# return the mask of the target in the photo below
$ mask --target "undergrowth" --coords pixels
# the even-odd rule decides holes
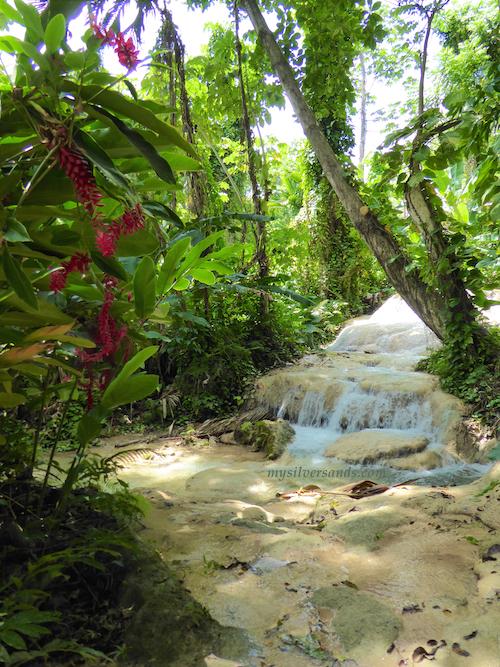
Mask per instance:
[[[416,370],[434,374],[440,376],[440,385],[443,390],[456,396],[469,405],[474,418],[494,430],[499,428],[500,424],[500,362],[497,357],[485,357],[482,362],[479,358],[470,361],[469,369],[465,364],[459,366],[450,363],[448,346],[443,346],[417,365]]]
[[[48,487],[45,491],[28,466],[20,473],[5,464],[0,474],[0,662],[8,666],[27,665],[32,666],[67,664],[71,653],[71,664],[79,664],[88,659],[103,659],[120,652],[126,620],[118,605],[121,584],[136,552],[135,542],[128,526],[146,513],[148,503],[144,498],[130,493],[125,483],[119,481],[111,490],[116,464],[112,458],[90,457],[81,460],[76,488],[65,497],[62,487]],[[17,444],[6,445],[13,452],[13,461]],[[23,458],[19,466],[27,464]]]

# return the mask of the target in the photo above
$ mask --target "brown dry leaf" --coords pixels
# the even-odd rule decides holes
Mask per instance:
[[[452,612],[450,610],[446,609],[444,611],[443,609],[443,614],[448,615],[446,616],[451,616],[452,614]]]
[[[418,606],[420,605],[416,604],[413,604],[402,608],[402,614],[412,614],[424,611]]]
[[[452,650],[458,655],[464,657],[469,657],[472,655],[467,651],[465,650],[460,648],[458,644],[457,644],[452,645]]]
[[[281,498],[287,500],[301,495],[316,496],[321,495],[325,493],[319,486],[313,484],[302,487],[297,490],[285,493],[277,493],[275,497]]]
[[[390,487],[386,485],[376,483],[371,480],[366,479],[359,482],[349,484],[334,489],[329,493],[332,493],[349,496],[349,497],[358,499],[361,498],[382,493],[389,489]]]
[[[0,367],[11,367],[24,361],[51,347],[49,344],[33,344],[26,348],[14,347],[4,352],[0,356]]]
[[[33,332],[24,339],[24,341],[45,340],[49,340],[61,335],[67,334],[71,330],[75,323],[74,322],[64,325],[57,325],[47,326],[39,329]]]
[[[412,660],[417,663],[422,661],[426,658],[428,654],[425,648],[420,646],[415,649],[412,655]]]
[[[383,493],[387,490],[401,486],[411,484],[420,478],[416,478],[402,483],[390,486],[383,484],[379,484],[371,480],[367,479],[332,489],[328,491],[324,491],[319,487],[315,485],[308,485],[298,490],[285,493],[277,493],[276,496],[283,499],[290,499],[302,495],[322,495],[326,494],[343,495],[356,499],[359,499]]]
[[[300,489],[299,493],[306,492],[317,491],[322,492],[322,490],[319,486],[311,484],[303,487]]]

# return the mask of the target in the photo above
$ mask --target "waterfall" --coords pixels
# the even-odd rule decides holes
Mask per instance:
[[[342,459],[324,457],[326,447],[351,434],[361,434],[361,442],[380,441],[380,433],[385,441],[420,439],[426,452],[419,449],[414,462],[405,462],[406,454],[390,455],[390,468],[381,457],[379,466],[371,466],[372,471],[382,469],[387,480],[415,477],[415,470],[429,482],[437,474],[421,468],[441,466],[447,482],[454,478],[460,480],[474,478],[485,472],[486,467],[478,464],[469,467],[452,456],[452,425],[461,417],[459,400],[440,392],[437,378],[412,371],[419,359],[441,343],[399,296],[394,296],[369,318],[361,318],[345,328],[333,344],[325,349],[326,357],[320,362],[317,357],[304,358],[301,365],[275,372],[260,379],[256,400],[276,410],[279,418],[289,419],[296,430],[296,439],[287,449],[288,464],[313,465],[336,469],[348,466]],[[348,450],[339,442],[340,450],[335,448],[335,456],[343,455],[348,463]]]

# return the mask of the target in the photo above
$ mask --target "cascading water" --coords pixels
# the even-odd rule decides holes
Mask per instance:
[[[331,471],[348,471],[352,478],[370,476],[392,482],[419,477],[422,484],[452,484],[465,483],[485,473],[489,466],[459,462],[450,454],[446,444],[450,439],[449,430],[451,422],[458,417],[455,400],[439,392],[436,379],[411,371],[422,355],[439,345],[439,341],[404,302],[398,297],[392,297],[370,318],[357,321],[345,328],[334,343],[325,351],[331,360],[332,368],[308,368],[303,378],[288,381],[289,387],[279,406],[278,417],[290,418],[296,432],[295,440],[288,448],[283,462],[288,466],[316,467],[323,472],[315,477],[335,476]],[[344,436],[361,433],[365,440],[396,437],[426,439],[426,464],[414,467],[403,457],[367,467],[361,459],[355,466],[346,454],[342,459],[325,457],[325,449]],[[335,386],[335,400],[328,400],[329,372]],[[449,400],[438,407],[437,395]],[[314,374],[321,387],[312,386]]]

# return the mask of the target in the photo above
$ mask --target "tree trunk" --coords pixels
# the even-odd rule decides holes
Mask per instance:
[[[362,163],[364,159],[365,155],[367,128],[367,106],[366,83],[366,72],[364,54],[360,53],[361,83],[361,108],[360,112],[361,120],[360,138],[359,161],[362,169],[364,170]]]
[[[239,38],[238,1],[234,0],[235,41],[242,112],[242,123],[246,142],[248,166],[248,171],[252,192],[253,214],[262,216],[262,204],[256,172],[254,156],[254,146],[248,109],[247,98],[244,82],[241,52],[242,46]],[[256,251],[255,257],[259,267],[259,278],[266,278],[269,274],[269,264],[266,245],[267,240],[266,225],[265,221],[258,221],[256,225],[255,233]],[[269,295],[264,292],[261,296],[261,316],[265,327],[268,323],[270,313],[269,306]],[[266,191],[267,199],[270,194]]]
[[[413,157],[425,142],[423,129],[420,125],[414,138],[410,163],[410,176],[405,188],[405,197],[409,214],[424,242],[436,284],[441,294],[445,296],[449,311],[453,319],[457,314],[462,327],[471,325],[479,313],[468,296],[464,282],[460,277],[460,263],[439,219],[439,213],[433,205],[425,181],[410,185],[411,181],[422,169],[421,163]],[[429,42],[433,19],[450,0],[438,0],[430,12],[426,14],[427,24],[421,56],[418,107],[418,116],[423,115],[425,108],[424,97],[426,68]],[[473,334],[473,343],[467,351],[472,355],[477,344],[476,334]]]
[[[408,304],[442,341],[445,336],[445,323],[441,313],[445,308],[445,301],[439,293],[425,284],[414,269],[409,269],[410,261],[389,230],[364,203],[356,190],[347,180],[342,167],[322,131],[312,111],[305,100],[296,81],[294,73],[268,27],[255,0],[242,0],[241,5],[248,13],[258,37],[270,60],[273,69],[279,78],[307,137],[322,167],[324,174],[344,207],[353,225],[376,257],[391,283]]]

